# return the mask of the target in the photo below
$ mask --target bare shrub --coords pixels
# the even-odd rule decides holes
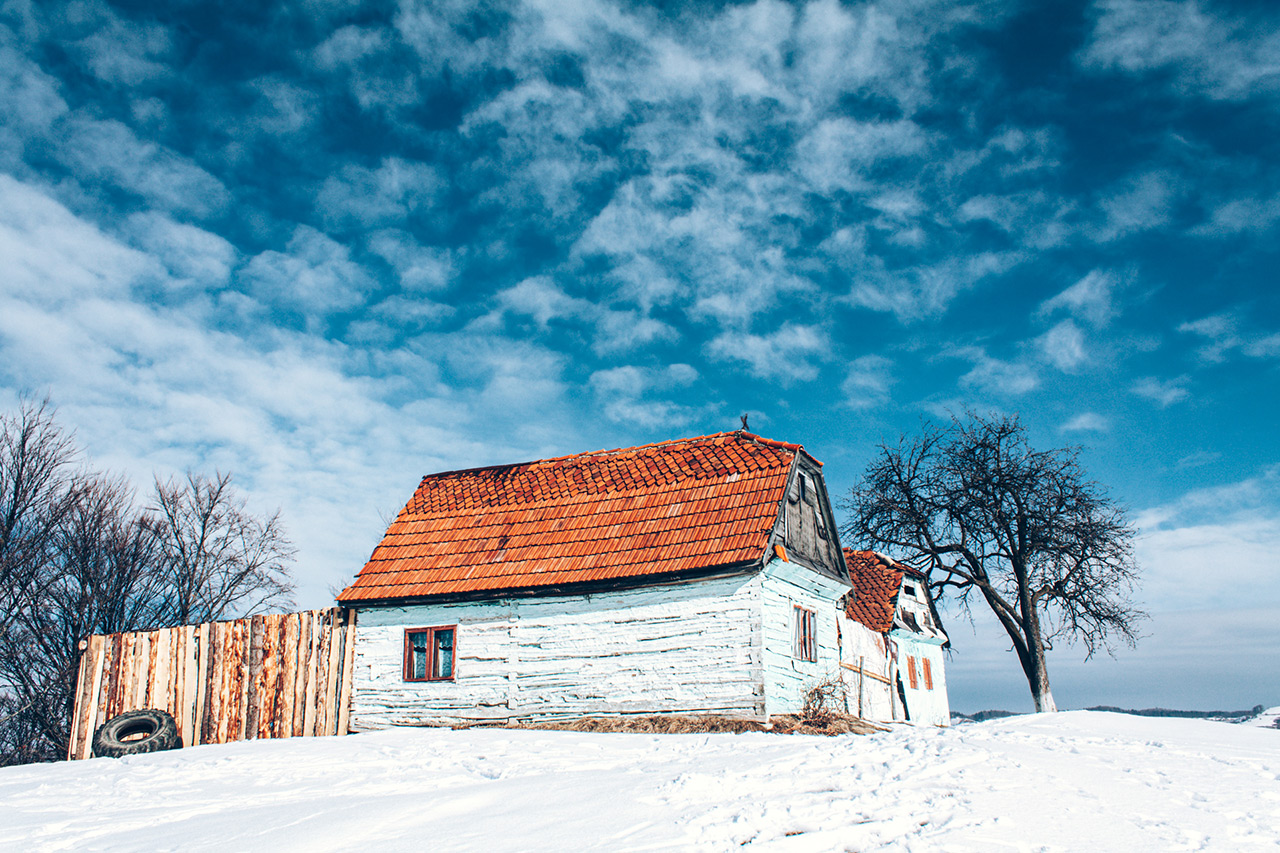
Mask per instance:
[[[846,702],[846,694],[843,682],[838,676],[829,675],[805,691],[800,716],[801,721],[807,725],[823,728],[828,726],[835,715],[843,713]]]

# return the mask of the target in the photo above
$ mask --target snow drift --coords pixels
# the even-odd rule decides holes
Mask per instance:
[[[1253,726],[1089,712],[1011,718],[944,729],[901,727],[872,736],[783,736],[763,733],[659,735],[482,729],[403,729],[343,737],[246,742],[113,760],[105,759],[0,770],[0,846],[7,850],[333,850],[618,851],[1119,850],[1274,850],[1280,843],[1280,731]]]

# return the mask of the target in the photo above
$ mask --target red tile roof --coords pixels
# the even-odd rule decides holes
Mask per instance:
[[[676,573],[761,559],[774,525],[793,459],[804,448],[739,431],[517,464],[427,475],[354,581],[337,599],[344,604],[519,589]]]
[[[905,567],[873,551],[844,549],[844,554],[854,588],[853,600],[846,606],[846,612],[849,617],[880,633],[886,633],[892,629],[897,599]]]

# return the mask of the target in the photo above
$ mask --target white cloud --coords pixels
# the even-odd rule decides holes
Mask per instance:
[[[207,217],[223,211],[231,200],[230,194],[219,180],[196,164],[151,141],[141,139],[127,126],[115,120],[99,120],[75,114],[59,125],[59,157],[72,168],[80,179],[103,181],[140,196],[153,206],[166,211],[182,212],[198,217]]]
[[[593,346],[597,353],[610,353],[628,350],[658,340],[671,340],[677,336],[676,331],[667,324],[634,310],[616,310],[584,298],[571,296],[548,276],[539,276],[522,281],[496,295],[498,307],[474,323],[473,327],[479,329],[496,328],[507,315],[530,317],[542,331],[546,331],[553,321],[580,322],[594,326]]]
[[[50,299],[92,294],[123,295],[131,282],[143,277],[159,275],[162,268],[150,257],[106,238],[93,226],[85,223],[37,188],[0,173],[0,257],[4,257],[4,271],[0,278],[0,292],[16,298],[34,294]]]
[[[697,370],[686,364],[674,364],[663,368],[625,366],[597,371],[590,376],[589,383],[599,402],[606,418],[612,422],[648,429],[664,429],[669,432],[682,428],[700,415],[705,414],[705,410],[663,399],[656,395],[688,387],[698,379]]]
[[[1185,322],[1178,326],[1178,332],[1194,335],[1205,342],[1197,348],[1197,355],[1203,363],[1216,364],[1226,361],[1231,353],[1238,352],[1252,358],[1266,358],[1280,355],[1280,334],[1266,334],[1240,328],[1245,325],[1238,311],[1227,311],[1192,321]]]
[[[172,40],[167,28],[158,24],[134,20],[127,23],[111,14],[110,19],[99,22],[91,34],[70,45],[70,50],[93,75],[106,82],[126,86],[134,86],[167,76],[171,73],[165,63],[172,49]],[[98,14],[104,14],[107,5],[98,6]]]
[[[438,170],[430,165],[387,156],[375,170],[349,164],[325,180],[316,197],[316,208],[328,226],[337,230],[370,228],[375,226],[401,223],[408,218],[433,216],[447,183]]]
[[[237,250],[221,236],[189,224],[180,223],[161,213],[149,212],[132,215],[125,225],[125,231],[137,246],[162,262],[175,279],[188,281],[205,288],[217,288],[225,285],[238,258]]]
[[[1242,233],[1262,234],[1272,229],[1280,220],[1280,194],[1267,197],[1235,197],[1217,204],[1213,209],[1207,221],[1190,230],[1192,234],[1214,237],[1221,237]]]
[[[1273,582],[1275,555],[1280,552],[1280,468],[1272,467],[1247,480],[1189,492],[1174,502],[1145,509],[1134,520],[1141,533],[1135,551],[1144,570],[1144,590],[1148,599],[1168,609],[1182,609],[1236,606],[1244,594],[1254,606],[1280,606],[1280,593]]]
[[[1050,249],[1065,244],[1074,231],[1065,219],[1075,208],[1072,203],[1039,190],[1028,190],[999,195],[986,193],[968,198],[956,211],[956,220],[962,223],[986,221],[1030,247],[1037,249]]]
[[[1064,310],[1096,327],[1105,327],[1117,312],[1113,303],[1113,293],[1117,285],[1117,277],[1113,272],[1102,270],[1092,270],[1078,281],[1055,296],[1042,303],[1038,313],[1042,316],[1049,316],[1060,310]]]
[[[1280,356],[1280,333],[1278,333],[1259,338],[1246,345],[1245,350],[1248,355],[1261,358],[1266,357],[1275,357]]]
[[[1163,409],[1189,398],[1190,394],[1186,388],[1189,378],[1184,376],[1169,380],[1162,380],[1152,377],[1145,377],[1137,381],[1132,387],[1133,393],[1154,401]]]
[[[56,119],[68,112],[68,106],[61,96],[58,81],[4,42],[0,40],[0,111],[5,117],[5,122],[0,127],[0,140],[7,140],[6,144],[20,149],[28,134],[42,135],[48,132]],[[22,135],[16,134],[17,129],[23,131]]]
[[[1100,242],[1109,242],[1135,233],[1159,228],[1170,221],[1175,200],[1181,192],[1181,182],[1174,174],[1164,171],[1149,171],[1126,179],[1098,201],[1103,220],[1090,229],[1091,236]]]
[[[253,295],[260,300],[298,314],[313,323],[335,312],[349,310],[361,304],[374,285],[364,269],[352,261],[347,248],[321,232],[307,226],[298,226],[283,252],[271,250],[263,252],[251,259],[239,275],[251,285]]]
[[[892,313],[903,323],[943,315],[956,295],[976,286],[987,278],[1003,274],[1025,259],[1024,254],[1013,252],[984,252],[956,258],[947,258],[935,263],[890,270],[876,257],[866,257],[863,267],[854,274],[854,282],[847,299],[855,306]]]
[[[845,405],[855,409],[864,409],[883,405],[889,401],[891,385],[895,382],[891,372],[894,362],[875,353],[859,357],[851,362],[845,378],[841,386]]]
[[[925,150],[927,138],[924,132],[913,122],[906,119],[888,122],[862,122],[841,118],[820,121],[797,145],[797,169],[815,189],[824,192],[839,190],[858,193],[874,187],[875,183],[867,171],[881,160],[917,156]]]
[[[395,269],[401,286],[411,291],[434,291],[448,288],[457,272],[452,252],[447,249],[420,245],[409,233],[392,229],[372,233],[368,240],[368,249],[384,259]]]
[[[595,313],[597,307],[590,301],[570,296],[547,276],[540,276],[525,280],[499,293],[496,298],[502,312],[526,316],[532,319],[545,330],[552,320],[561,319],[586,318]]]
[[[1039,386],[1040,382],[1039,376],[1033,367],[1023,362],[1001,360],[989,356],[980,348],[969,347],[958,350],[953,354],[973,362],[973,367],[960,378],[960,385],[976,388],[985,392],[1011,396],[1026,394]]]
[[[1225,360],[1227,352],[1239,346],[1241,342],[1237,334],[1238,320],[1232,315],[1225,312],[1196,320],[1182,323],[1178,328],[1179,332],[1192,334],[1205,339],[1206,343],[1197,349],[1199,358],[1206,363],[1219,363]]]
[[[1110,430],[1110,421],[1105,417],[1093,412],[1083,412],[1076,415],[1059,427],[1061,432],[1106,432]]]
[[[1060,370],[1066,372],[1072,372],[1085,363],[1088,357],[1085,349],[1083,332],[1072,320],[1065,320],[1060,322],[1047,332],[1038,338],[1037,342],[1044,358]]]
[[[753,375],[766,379],[777,380],[785,384],[799,380],[807,381],[817,377],[818,369],[813,361],[823,358],[830,348],[826,333],[818,327],[798,325],[787,323],[768,335],[734,332],[725,332],[712,339],[705,347],[708,356],[716,360],[740,362],[746,364]]]
[[[1186,470],[1198,468],[1212,464],[1217,461],[1223,456],[1219,451],[1198,451],[1181,458],[1177,461],[1175,467],[1180,470]]]
[[[1280,26],[1272,15],[1264,13],[1247,17],[1197,2],[1171,2],[1167,0],[1098,0],[1094,4],[1094,26],[1089,42],[1076,57],[1086,70],[1119,70],[1140,76],[1163,72],[1178,91],[1223,100],[1239,100],[1280,92]]]
[[[271,136],[281,138],[295,134],[312,125],[318,112],[317,103],[318,99],[315,93],[278,76],[270,75],[253,81],[249,85],[259,96],[248,119],[262,131]]]

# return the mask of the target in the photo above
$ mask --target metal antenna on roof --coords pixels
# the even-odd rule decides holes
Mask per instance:
[[[745,432],[748,431],[748,413],[745,413],[740,416],[742,426],[741,427],[741,431]]]

